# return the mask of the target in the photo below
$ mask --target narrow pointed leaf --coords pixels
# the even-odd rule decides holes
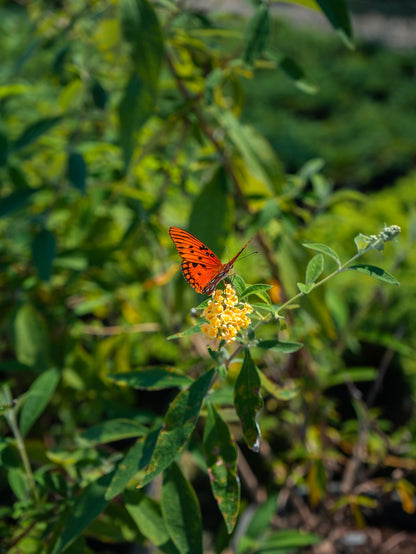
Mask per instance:
[[[46,133],[61,120],[61,116],[46,118],[39,120],[34,123],[29,125],[23,132],[15,141],[12,145],[11,150],[18,150],[27,146],[36,140],[41,136]]]
[[[111,374],[106,376],[107,378],[121,385],[126,385],[137,389],[148,390],[162,390],[168,388],[190,385],[193,381],[190,377],[171,368],[167,367],[154,367],[146,369],[125,373]]]
[[[47,229],[43,229],[38,233],[36,234],[32,243],[32,255],[33,261],[40,279],[43,281],[49,281],[52,274],[53,263],[56,253],[56,240],[54,234]]]
[[[204,437],[203,441],[206,461],[212,490],[227,527],[228,533],[231,533],[234,528],[237,518],[239,506],[240,494],[240,484],[237,472],[237,450],[228,427],[219,414],[213,405],[209,402],[208,407],[208,414],[205,426]]]
[[[364,264],[358,264],[351,266],[347,267],[346,270],[352,270],[360,272],[370,276],[376,279],[395,285],[400,285],[400,284],[395,277],[383,269],[377,266],[370,265]]]
[[[303,243],[303,246],[326,255],[330,257],[337,263],[338,267],[340,267],[341,263],[341,262],[338,256],[334,250],[333,250],[328,246],[324,244],[316,243]]]
[[[283,353],[287,354],[295,352],[302,348],[304,344],[297,342],[281,341],[277,339],[272,339],[270,340],[262,340],[257,343],[257,346],[261,348]]]
[[[271,286],[273,285],[259,284],[252,284],[254,285],[250,285],[244,289],[240,296],[240,300],[241,300],[253,294],[258,294],[269,290],[274,287]]]
[[[296,530],[281,530],[274,533],[263,541],[259,553],[269,554],[269,553],[281,551],[286,552],[290,549],[290,551],[304,547],[316,544],[322,541],[322,538],[314,534]]]
[[[154,431],[145,437],[141,437],[129,450],[123,459],[119,463],[115,471],[111,481],[105,494],[105,498],[109,500],[121,493],[132,479],[148,464],[154,449],[158,435],[158,431]]]
[[[258,6],[256,12],[249,23],[246,38],[246,42],[243,54],[244,61],[248,64],[252,64],[262,53],[266,45],[268,36],[270,31],[270,18],[268,4],[261,2]]]
[[[72,185],[76,188],[81,192],[84,193],[86,188],[87,166],[84,157],[78,152],[71,152],[68,157],[67,176]]]
[[[79,537],[92,521],[102,513],[108,504],[108,500],[105,499],[105,492],[113,474],[107,474],[96,481],[88,485],[80,495],[76,497],[74,503],[66,517],[62,530],[52,550],[52,554],[59,554],[67,548]]]
[[[186,329],[186,330],[167,337],[168,340],[171,340],[184,337],[189,336],[200,333],[201,331],[202,323],[198,323],[198,324],[193,326],[190,328]]]
[[[176,463],[172,463],[165,471],[161,497],[161,506],[164,523],[173,542],[181,554],[202,554],[202,520],[199,503],[195,493],[189,482],[185,478]]]
[[[0,198],[0,217],[5,216],[25,206],[28,202],[31,197],[38,190],[29,187],[25,187],[15,191],[8,195]]]
[[[263,406],[263,401],[260,394],[260,378],[250,354],[248,350],[246,350],[243,364],[239,374],[235,383],[234,392],[234,404],[242,425],[244,437],[248,446],[255,451],[259,451],[260,431],[257,421],[259,412]]]
[[[103,444],[119,440],[122,440],[147,434],[148,430],[145,426],[133,420],[125,419],[113,419],[96,425],[90,428],[81,434],[82,438],[92,444]]]
[[[125,166],[129,163],[134,149],[135,141],[135,134],[150,116],[153,112],[157,95],[158,82],[163,56],[163,35],[154,7],[146,0],[122,0],[120,4],[121,14],[121,25],[123,36],[130,48],[130,55],[133,67],[119,107],[120,135],[120,142],[123,150]]]
[[[49,347],[49,337],[43,320],[35,308],[29,304],[22,304],[16,311],[12,320],[12,338],[17,360],[21,363],[29,366],[44,367],[47,362]]]
[[[319,6],[341,38],[346,46],[352,49],[354,46],[350,15],[345,0],[316,0],[316,2]]]
[[[167,554],[179,554],[180,552],[171,540],[162,517],[161,509],[159,503],[153,499],[148,497],[143,491],[135,490],[126,490],[123,494],[123,499],[127,510],[142,534],[161,551]]]
[[[309,262],[307,266],[306,273],[306,285],[314,283],[318,278],[323,271],[324,267],[324,260],[323,255],[319,253],[312,258]]]
[[[157,475],[167,468],[170,464],[183,449],[196,424],[202,404],[208,391],[215,373],[215,369],[210,370],[193,383],[189,388],[177,395],[171,404],[165,417],[163,427],[159,434],[155,448],[145,476],[139,486],[143,486],[149,482]]]
[[[52,368],[46,371],[39,376],[33,383],[25,395],[22,410],[20,416],[20,430],[22,435],[25,436],[42,413],[48,404],[52,396],[59,381],[60,375],[57,369]]]

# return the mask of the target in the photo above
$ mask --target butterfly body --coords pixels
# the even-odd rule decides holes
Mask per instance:
[[[225,279],[232,271],[234,262],[246,247],[250,241],[248,241],[232,260],[225,264],[222,263],[215,253],[210,250],[204,243],[189,233],[177,227],[170,227],[169,232],[172,239],[182,260],[181,265],[183,274],[186,281],[200,294],[212,294],[221,280]]]

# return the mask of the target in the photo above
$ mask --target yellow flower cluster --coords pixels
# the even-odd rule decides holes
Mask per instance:
[[[222,339],[229,343],[234,342],[240,329],[246,329],[251,322],[247,314],[251,313],[253,310],[249,304],[244,303],[242,307],[238,307],[239,302],[238,297],[231,284],[226,284],[224,291],[216,290],[209,301],[207,306],[204,310],[202,316],[208,321],[202,325],[202,332],[212,339]]]

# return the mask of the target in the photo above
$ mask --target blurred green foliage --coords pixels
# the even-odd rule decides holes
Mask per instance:
[[[290,27],[284,20],[274,20],[270,47],[271,59],[280,59],[282,50],[286,58],[293,59],[305,69],[304,75],[298,78],[298,90],[294,89],[292,80],[281,72],[259,71],[255,79],[243,81],[247,97],[243,114],[244,120],[261,130],[279,154],[287,170],[295,172],[310,159],[324,155],[327,165],[326,174],[338,187],[345,186],[368,191],[391,185],[396,178],[414,169],[416,133],[416,102],[413,79],[416,57],[415,48],[400,51],[388,50],[381,42],[359,44],[354,54],[344,48],[332,35],[310,31],[303,34],[300,42],[298,30]],[[310,90],[313,86],[316,93],[304,95],[303,89]],[[327,63],[328,57],[338,63]]]
[[[22,5],[9,2],[0,8],[0,43],[5,60],[0,69],[0,309],[0,348],[2,435],[0,442],[1,536],[8,552],[112,551],[150,542],[162,552],[209,552],[235,546],[236,552],[289,552],[320,541],[300,516],[276,531],[277,492],[318,515],[321,521],[333,521],[332,508],[360,523],[376,501],[360,493],[365,481],[376,496],[396,491],[406,512],[411,512],[415,469],[415,400],[414,205],[415,176],[411,174],[384,191],[366,195],[338,187],[347,184],[363,187],[389,175],[410,170],[413,98],[401,78],[410,60],[398,65],[396,53],[378,57],[384,76],[362,62],[368,54],[364,47],[355,53],[330,45],[339,64],[324,63],[320,43],[276,29],[264,4],[237,30],[233,21],[190,10],[169,1],[158,4],[137,0],[55,3],[38,1]],[[199,321],[190,308],[201,301],[180,277],[178,257],[167,233],[170,224],[186,227],[224,258],[225,246],[233,254],[252,234],[259,253],[238,263],[245,282],[271,284],[269,314],[299,291],[297,283],[314,284],[322,268],[325,276],[336,268],[335,259],[317,257],[301,243],[326,243],[345,261],[355,253],[354,235],[379,233],[385,223],[401,225],[402,237],[387,246],[381,264],[399,278],[402,287],[392,287],[354,272],[346,272],[299,300],[303,307],[245,337],[251,353],[209,352],[199,333],[166,340]],[[383,89],[375,104],[391,114],[390,100],[397,110],[394,120],[405,140],[390,152],[394,134],[384,133],[378,142],[364,136],[345,149],[342,136],[317,142],[324,132],[286,125],[287,112],[322,114],[321,119],[356,140],[360,128],[379,138],[379,114],[368,99]],[[260,103],[270,84],[273,104],[272,131],[249,108]],[[315,97],[297,92],[295,86],[307,74],[320,86]],[[351,40],[345,6],[338,1],[337,11],[346,42]],[[355,157],[361,154],[349,180],[341,178],[340,166]],[[276,112],[275,77],[287,102],[282,112]],[[263,289],[251,299],[259,311],[267,300]],[[373,125],[350,116],[349,109],[372,116]],[[278,41],[285,64],[276,62],[275,36]],[[260,454],[248,451],[259,441],[257,422],[261,428]],[[354,81],[362,96],[345,91]],[[313,52],[321,53],[320,67],[311,61]],[[379,264],[375,251],[363,261]],[[394,76],[400,84],[384,93]],[[260,386],[265,405],[259,417]],[[259,68],[269,67],[265,83]],[[237,478],[237,464],[242,482],[242,499]],[[367,163],[379,155],[383,165]],[[242,111],[254,124],[241,121]],[[244,281],[234,280],[244,294]],[[282,68],[293,78],[287,82]]]

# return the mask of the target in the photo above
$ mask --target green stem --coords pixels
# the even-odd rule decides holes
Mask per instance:
[[[10,389],[8,385],[4,385],[2,388],[2,392],[4,404],[10,406],[10,408],[5,414],[6,419],[15,438],[18,450],[27,476],[30,489],[36,504],[39,500],[39,497],[33,474],[25,446],[24,441],[19,429],[16,416],[16,409],[13,405],[13,401]]]
[[[313,290],[322,285],[334,276],[343,272],[347,267],[350,264],[367,252],[376,248],[378,244],[382,242],[381,237],[365,249],[361,250],[346,262],[342,264],[333,272],[316,283],[314,283],[309,293]],[[300,297],[304,296],[304,292],[300,292],[280,306],[274,315],[269,315],[257,322],[253,330],[255,331],[262,325],[269,322],[273,319],[277,318],[280,312],[295,302]],[[225,363],[226,367],[228,367],[230,363],[238,354],[244,346],[240,344],[230,355]]]
[[[375,249],[382,239],[379,239],[364,250],[361,250],[346,262],[338,267],[337,269],[316,283],[314,283],[311,289],[308,294],[313,290],[320,286],[336,275],[342,273],[347,267],[349,265],[364,254],[371,250]],[[279,313],[279,312],[286,308],[293,303],[300,297],[304,296],[304,292],[300,292],[284,303],[276,312],[276,317]],[[268,320],[272,317],[271,315]]]

